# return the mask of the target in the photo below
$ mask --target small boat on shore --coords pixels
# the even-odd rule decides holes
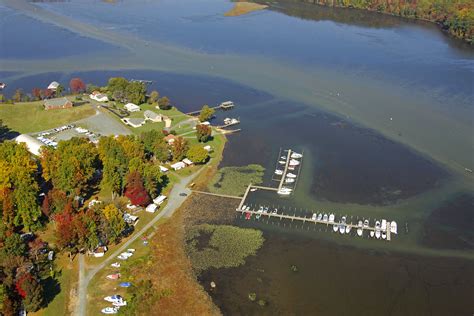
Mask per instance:
[[[115,262],[110,265],[115,268],[120,268],[121,264],[119,262]]]
[[[111,280],[115,280],[119,279],[121,275],[119,274],[121,273],[117,273],[115,274],[111,274],[106,276],[107,279]]]
[[[253,192],[257,191],[257,188],[251,188],[250,191]]]
[[[116,314],[118,313],[118,309],[120,308],[116,307],[107,307],[105,308],[104,308],[100,311],[104,314]]]

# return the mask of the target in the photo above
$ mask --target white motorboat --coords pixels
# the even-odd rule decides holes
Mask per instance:
[[[352,228],[348,225],[346,225],[345,229],[345,233],[348,234],[350,233],[351,229]]]
[[[274,209],[272,213],[273,214],[278,214],[278,209]]]
[[[291,191],[281,190],[280,190],[276,192],[280,195],[290,195],[291,193]]]
[[[104,314],[116,314],[118,313],[118,309],[120,308],[116,307],[107,307],[105,308],[104,308],[100,311]]]
[[[333,226],[333,231],[336,232],[338,231],[338,226],[339,225],[335,224]]]
[[[314,222],[317,218],[317,214],[315,213],[313,213],[312,218],[312,219]]]
[[[317,220],[320,221],[322,220],[322,213],[319,213],[317,217]]]
[[[286,165],[286,161],[280,160],[279,163],[284,165],[285,163]]]
[[[295,178],[298,176],[292,173],[288,173],[286,176],[289,178]]]
[[[323,221],[326,222],[328,221],[328,216],[329,215],[325,214],[323,216]]]
[[[377,229],[380,229],[380,221],[376,221],[375,226]]]
[[[369,220],[365,219],[367,220],[364,220],[364,225],[363,223],[364,228],[368,228],[369,226]]]
[[[363,229],[359,227],[357,230],[357,234],[358,236],[362,236],[363,234]]]
[[[374,232],[372,229],[370,232],[370,237],[374,238],[372,237],[374,237]]]
[[[286,178],[285,181],[285,183],[294,183],[295,181],[295,179],[291,178]]]
[[[341,223],[344,223],[345,225],[346,221],[346,216],[342,216]]]
[[[257,191],[257,188],[251,188],[250,191],[253,192]]]
[[[290,166],[289,165],[288,170],[294,171],[295,169],[295,167],[294,166]]]
[[[383,233],[381,234],[383,239],[386,239],[386,233],[385,232],[381,232]]]
[[[278,175],[282,175],[283,173],[283,171],[278,169],[276,171],[275,169],[275,174]]]
[[[269,207],[264,207],[263,212],[263,213],[267,214],[269,210]]]
[[[287,156],[281,156],[280,159],[285,160],[287,159]]]
[[[298,160],[292,159],[291,159],[289,163],[290,166],[298,166],[300,163]]]
[[[291,154],[291,158],[298,159],[302,158],[303,156],[304,155],[294,152]]]
[[[115,268],[120,268],[121,264],[119,262],[115,262],[110,265]]]
[[[394,221],[393,220],[390,224],[390,229],[391,233],[396,234],[397,234],[397,223]]]
[[[342,234],[346,233],[345,232],[345,225],[341,224],[339,226],[339,232]]]
[[[387,229],[387,221],[384,219],[382,219],[381,225],[381,229],[382,231],[386,231]]]
[[[334,222],[335,218],[335,216],[332,212],[329,216],[329,222]]]
[[[375,236],[378,240],[379,238],[380,240],[381,234],[379,230],[376,230],[375,232]]]
[[[113,295],[104,297],[104,300],[112,303],[118,301],[123,300],[123,296],[122,298],[121,296],[116,294],[117,295]]]
[[[363,223],[362,220],[359,220],[358,223],[358,227],[361,228],[363,227]]]

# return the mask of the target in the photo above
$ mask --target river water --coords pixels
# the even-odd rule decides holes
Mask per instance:
[[[194,110],[206,103],[212,105],[230,99],[237,104],[235,111],[217,114],[216,123],[227,116],[240,117],[242,132],[229,137],[222,166],[257,163],[267,167],[265,183],[271,185],[271,177],[280,148],[292,148],[305,153],[302,172],[296,193],[288,199],[280,199],[274,193],[258,191],[250,195],[247,203],[271,205],[309,216],[310,211],[330,210],[350,218],[385,218],[399,222],[399,233],[391,243],[333,234],[329,228],[270,221],[256,222],[236,218],[235,225],[261,228],[266,238],[263,248],[243,266],[233,269],[209,271],[199,278],[205,288],[212,279],[219,285],[210,295],[226,314],[272,314],[373,315],[382,313],[424,315],[459,315],[472,313],[473,275],[473,177],[463,169],[473,166],[474,49],[449,38],[433,25],[360,11],[324,8],[294,1],[275,3],[265,10],[238,17],[223,17],[233,4],[222,0],[119,1],[113,4],[95,0],[27,3],[22,1],[2,0],[0,8],[0,80],[9,83],[4,94],[10,95],[18,87],[30,92],[33,87],[45,87],[53,79],[67,84],[71,77],[79,76],[89,83],[105,84],[110,75],[152,80],[156,88],[182,110]],[[247,298],[250,291],[267,301],[267,306],[261,307]],[[290,271],[290,265],[298,265],[298,273]],[[32,28],[42,36],[30,36]]]

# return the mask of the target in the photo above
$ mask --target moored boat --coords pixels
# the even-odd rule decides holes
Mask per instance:
[[[375,233],[375,237],[378,239],[380,239],[381,235],[380,230],[376,230]]]
[[[335,216],[332,212],[329,216],[329,222],[334,222],[335,218]]]
[[[276,169],[275,172],[276,175],[282,175],[283,173],[283,171],[278,169]]]
[[[372,237],[373,238],[375,233],[374,232],[372,229],[370,232],[370,237]]]
[[[396,234],[397,234],[397,223],[394,221],[393,220],[390,224],[390,229],[391,233]]]
[[[348,225],[346,225],[345,229],[345,233],[348,234],[350,233],[351,229],[352,228]]]
[[[289,178],[295,178],[298,176],[292,173],[288,173],[286,176]]]
[[[357,234],[358,236],[362,236],[363,234],[363,229],[359,227],[357,230]]]
[[[325,214],[323,216],[323,221],[326,222],[328,221],[328,216],[329,215]]]
[[[120,308],[116,307],[107,307],[105,308],[104,308],[100,311],[104,314],[116,314],[118,313],[118,309]]]
[[[317,217],[317,220],[320,221],[322,220],[322,213],[319,213]]]
[[[291,178],[286,178],[285,181],[285,183],[294,183],[295,181],[295,179]]]
[[[381,235],[383,239],[386,239],[386,233],[384,232],[382,232]]]
[[[345,232],[345,225],[341,224],[339,226],[339,232],[342,234],[346,233]]]
[[[369,220],[365,219],[367,220],[364,220],[364,225],[363,223],[364,228],[368,228],[369,226]]]
[[[303,155],[295,152],[294,151],[291,155],[291,158],[295,159],[299,159],[303,157]]]
[[[338,226],[339,225],[335,224],[333,226],[333,231],[336,232],[338,231]]]

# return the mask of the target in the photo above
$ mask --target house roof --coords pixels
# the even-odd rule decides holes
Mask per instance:
[[[144,113],[144,116],[147,118],[152,119],[156,119],[161,116],[159,115],[161,114],[158,114],[150,110],[146,110]]]
[[[140,118],[127,118],[127,120],[130,124],[139,125],[144,123],[145,121],[144,119]]]
[[[185,167],[187,165],[183,162],[182,161],[178,162],[174,164],[171,165],[171,166],[173,169],[181,167]]]
[[[54,81],[52,82],[48,85],[47,89],[53,89],[51,90],[57,89],[60,84],[58,82]]]
[[[44,101],[44,105],[50,107],[61,107],[68,103],[72,102],[67,99],[68,98],[62,97],[64,98],[48,99]]]
[[[176,138],[176,136],[172,134],[168,134],[168,135],[164,137],[164,140],[167,142],[169,142],[173,140],[173,142]]]

